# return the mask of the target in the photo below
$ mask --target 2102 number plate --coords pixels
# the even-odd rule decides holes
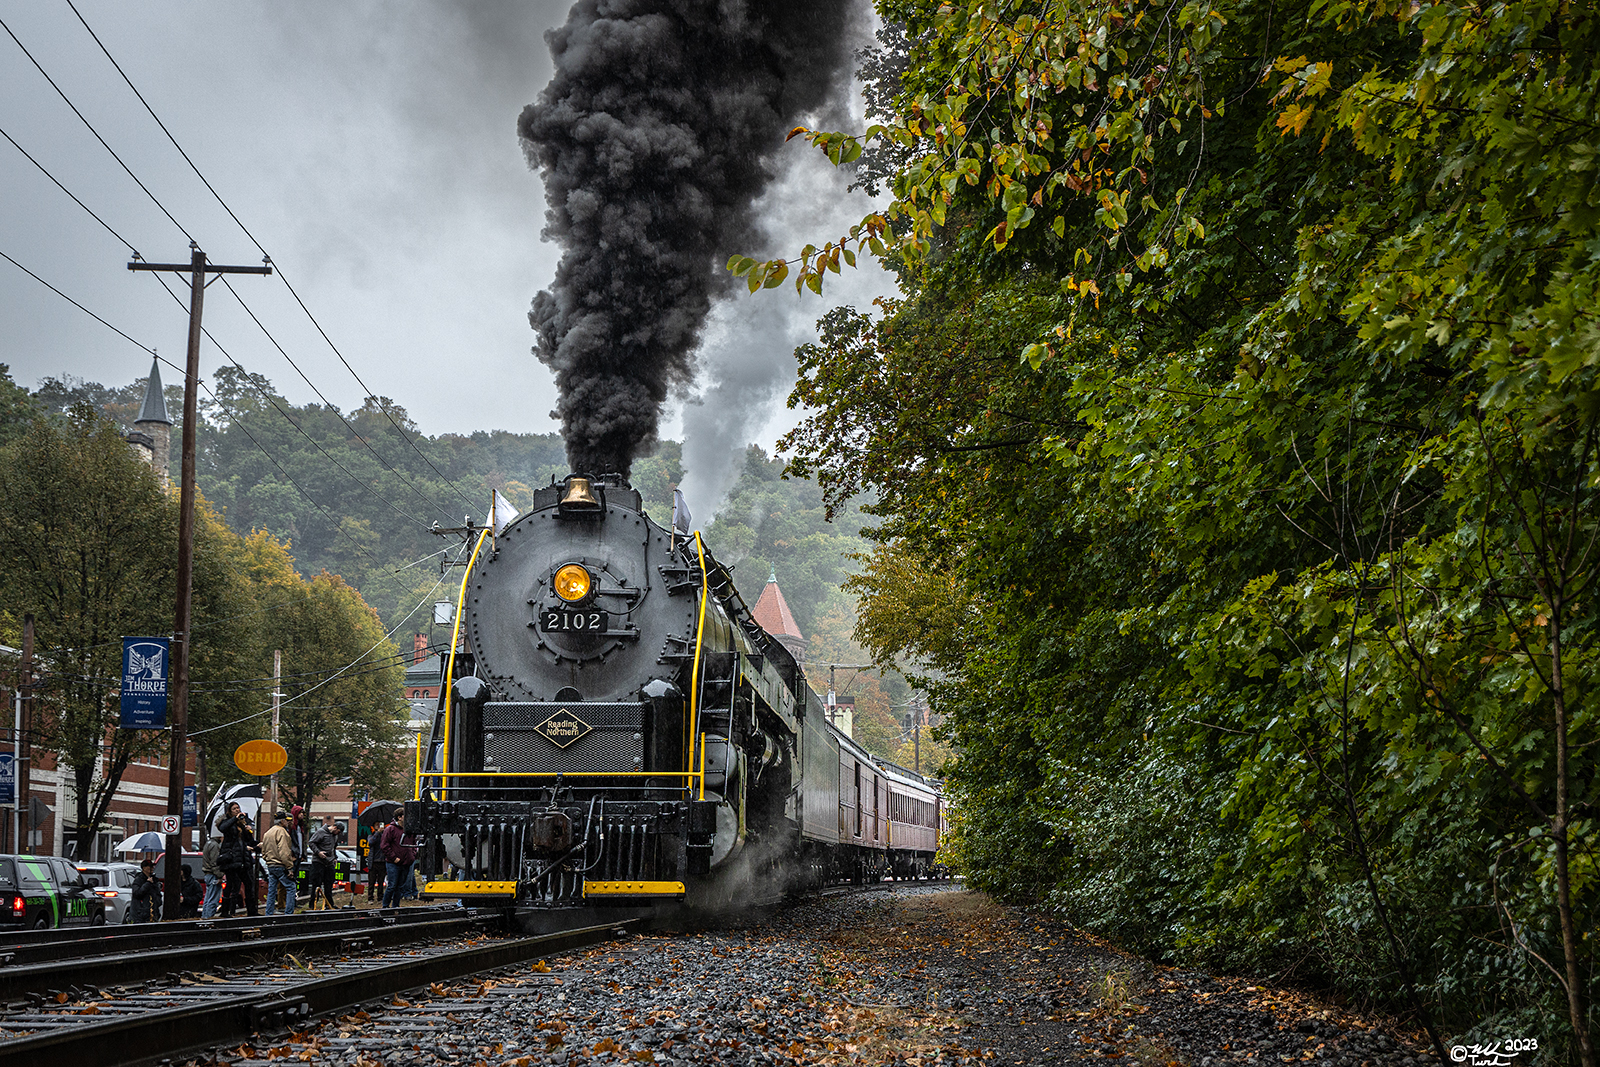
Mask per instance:
[[[552,633],[608,633],[610,620],[608,612],[600,610],[580,611],[565,609],[542,610],[539,615],[539,627],[542,631]]]

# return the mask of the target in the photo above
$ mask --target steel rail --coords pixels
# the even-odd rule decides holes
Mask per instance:
[[[431,939],[453,937],[485,925],[503,926],[503,912],[471,914],[456,908],[456,915],[435,918],[428,922],[383,924],[305,932],[296,931],[286,936],[236,939],[225,942],[162,948],[148,948],[97,955],[88,955],[0,969],[0,999],[13,999],[28,995],[80,987],[104,988],[129,985],[175,972],[203,970],[247,962],[263,962],[288,955],[346,954]]]
[[[37,1067],[38,1063],[63,1062],[78,1067],[109,1067],[146,1060],[176,1058],[186,1051],[229,1043],[261,1030],[301,1024],[310,1017],[481,972],[594,945],[626,935],[631,920],[554,934],[501,941],[369,967],[358,967],[337,975],[245,993],[233,989],[213,1000],[59,1029],[0,1043],[0,1067]]]
[[[10,966],[34,964],[99,954],[219,944],[248,940],[263,941],[322,929],[358,929],[433,921],[443,917],[453,917],[461,910],[455,905],[386,910],[372,909],[345,909],[271,916],[242,916],[165,923],[61,928],[43,931],[14,932],[0,944],[0,977]]]

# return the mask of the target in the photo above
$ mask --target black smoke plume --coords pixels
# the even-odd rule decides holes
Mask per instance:
[[[536,295],[529,318],[538,335],[537,356],[555,371],[568,460],[575,471],[628,473],[633,458],[655,441],[661,405],[672,388],[691,379],[693,354],[712,297],[728,283],[721,261],[754,242],[749,206],[773,176],[768,159],[796,118],[826,102],[830,84],[844,64],[850,0],[579,0],[565,25],[546,34],[557,71],[537,102],[524,109],[517,126],[526,154],[543,176],[549,208],[545,233],[565,248],[553,287]]]

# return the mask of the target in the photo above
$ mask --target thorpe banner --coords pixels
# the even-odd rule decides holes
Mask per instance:
[[[120,696],[120,726],[129,729],[160,729],[166,726],[169,650],[169,639],[154,637],[124,637],[123,642],[123,660]]]

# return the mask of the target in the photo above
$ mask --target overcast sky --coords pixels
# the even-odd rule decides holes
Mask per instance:
[[[267,250],[370,391],[393,398],[429,434],[487,429],[554,432],[552,376],[531,354],[528,304],[553,276],[560,249],[540,240],[545,206],[539,177],[528,169],[515,135],[515,118],[548,81],[552,69],[542,33],[565,19],[568,3],[176,2],[155,4],[76,0],[77,7],[196,164]],[[893,285],[871,267],[835,285],[826,303],[783,287],[716,308],[702,361],[707,403],[687,406],[689,439],[710,410],[717,429],[698,445],[702,468],[691,501],[702,515],[719,495],[727,460],[749,440],[768,446],[795,418],[781,404],[793,379],[792,351],[827,307],[842,301],[864,307]],[[261,253],[202,186],[63,0],[0,0],[0,17],[77,108],[215,263],[255,264]],[[152,278],[127,271],[128,249],[0,138],[0,250],[175,364],[182,363],[187,313]],[[187,261],[188,239],[99,143],[9,36],[0,31],[0,128],[150,261]],[[146,373],[149,357],[0,259],[0,360],[25,387],[65,373],[118,386]],[[771,255],[829,239],[871,207],[797,139],[778,162],[782,175],[761,203]],[[278,279],[242,276],[229,281],[314,385],[343,410],[358,406],[364,393]],[[301,403],[316,396],[219,281],[206,293],[205,324],[233,357]],[[682,438],[686,427],[674,403],[663,436]],[[225,359],[207,343],[201,373],[208,377]]]

